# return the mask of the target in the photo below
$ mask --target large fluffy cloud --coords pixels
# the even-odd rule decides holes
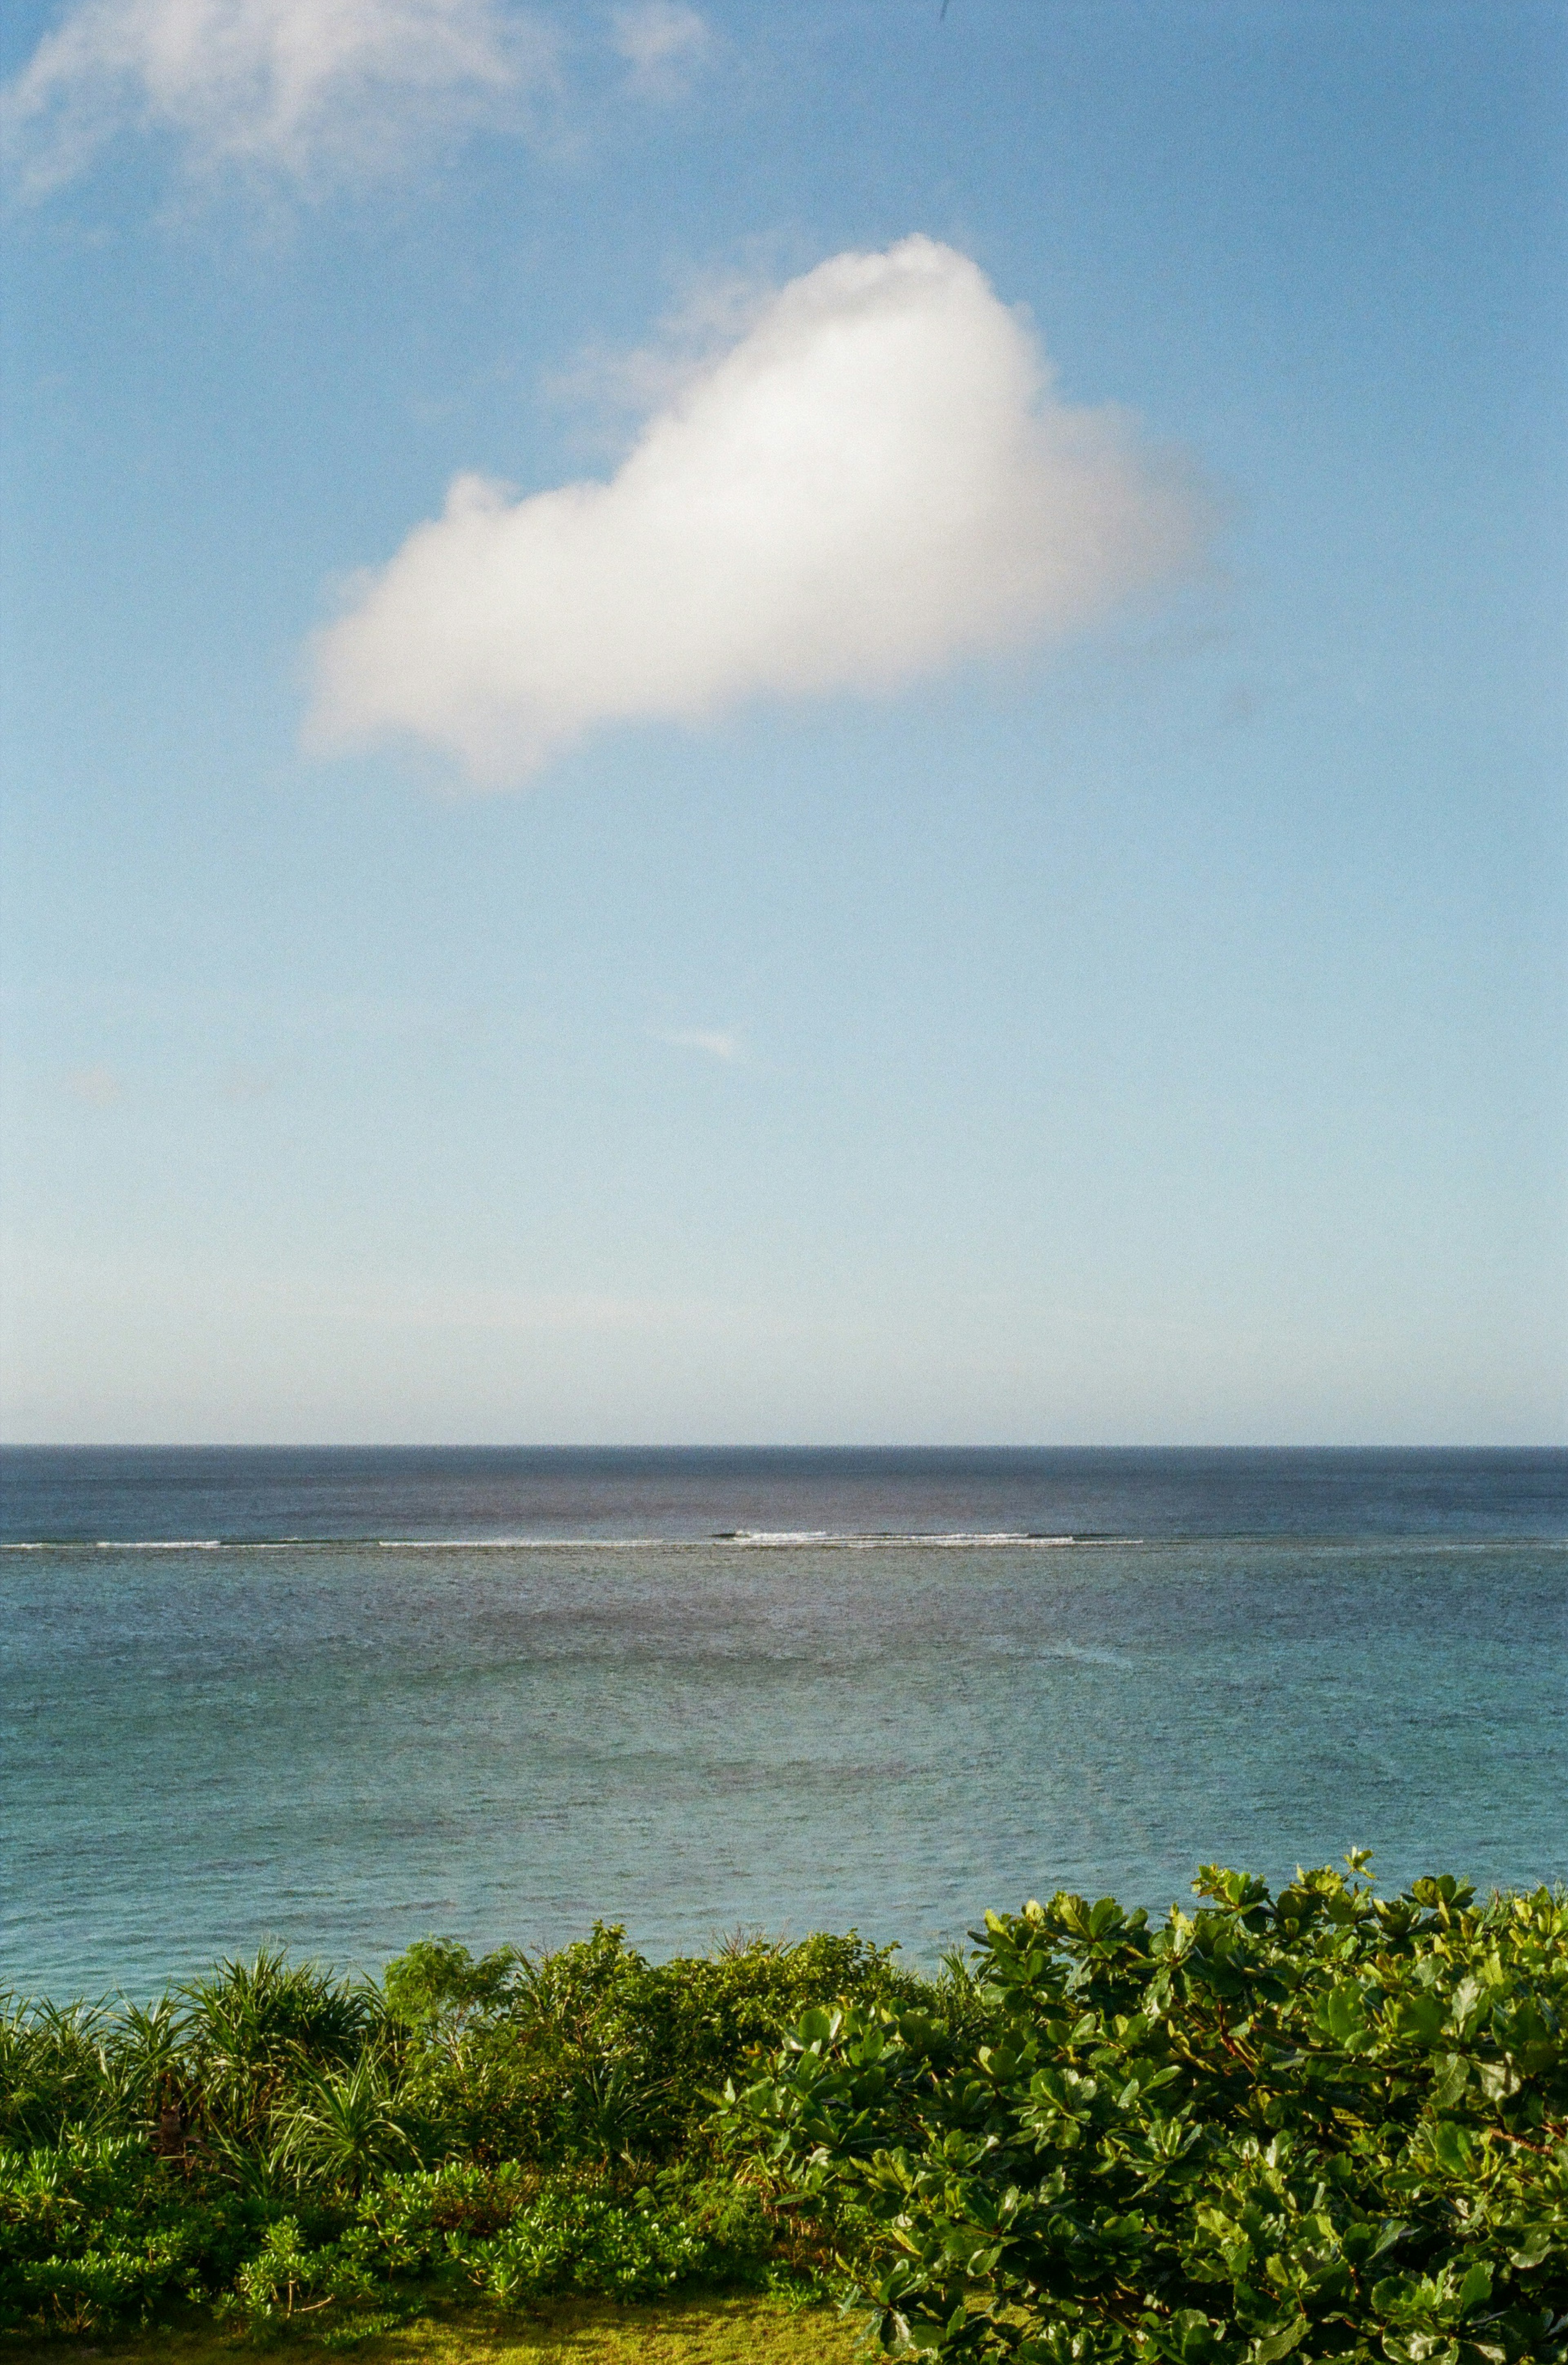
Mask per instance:
[[[502,0],[77,0],[4,94],[6,139],[25,182],[39,190],[71,176],[106,139],[124,125],[178,133],[197,164],[237,163],[306,178],[395,162],[412,140],[440,123],[513,120],[553,72],[555,39],[537,15]]]
[[[1203,532],[1202,508],[1171,470],[1148,455],[1124,414],[1061,404],[1033,334],[962,253],[916,236],[880,254],[841,254],[783,288],[731,351],[699,373],[649,424],[611,481],[579,483],[520,500],[476,475],[456,478],[441,518],[419,527],[319,642],[315,740],[330,746],[399,732],[454,753],[479,780],[513,782],[594,725],[641,718],[701,720],[743,699],[893,688],[964,656],[1070,631],[1190,561]]]

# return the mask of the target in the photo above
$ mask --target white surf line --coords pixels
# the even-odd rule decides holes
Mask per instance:
[[[819,1552],[1037,1550],[1134,1548],[1152,1541],[1199,1546],[1233,1539],[1148,1539],[1129,1535],[1053,1533],[1034,1531],[807,1531],[731,1530],[700,1536],[372,1538],[368,1537],[317,1537],[274,1539],[87,1539],[10,1540],[0,1542],[0,1552],[218,1552],[238,1554],[316,1554],[370,1550],[406,1552],[605,1552],[657,1551],[686,1555],[724,1546],[737,1551]],[[1461,1543],[1438,1545],[1448,1550],[1497,1549],[1495,1545]],[[1552,1548],[1554,1539],[1527,1548]],[[1300,1546],[1300,1539],[1281,1540]]]

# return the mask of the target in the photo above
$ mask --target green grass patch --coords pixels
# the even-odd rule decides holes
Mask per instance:
[[[365,2365],[851,2365],[857,2346],[834,2310],[819,2304],[803,2308],[766,2295],[678,2294],[660,2303],[628,2304],[578,2298],[542,2302],[525,2319],[497,2319],[452,2309],[423,2315],[401,2326],[324,2350],[318,2335],[308,2326],[278,2327],[262,2337],[215,2331],[210,2323],[174,2323],[147,2331],[102,2335],[70,2344],[0,2337],[0,2357],[13,2365],[60,2365],[66,2357],[98,2357],[105,2365],[247,2365],[247,2360],[299,2359],[319,2365],[331,2354],[347,2354]]]

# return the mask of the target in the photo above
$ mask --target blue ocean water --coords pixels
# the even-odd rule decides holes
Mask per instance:
[[[7,1450],[0,1459],[0,1984],[61,1995],[121,1985],[140,1995],[262,1939],[370,1967],[430,1929],[481,1944],[559,1944],[605,1917],[655,1955],[703,1945],[735,1926],[858,1928],[928,1959],[984,1911],[1064,1886],[1162,1907],[1215,1858],[1274,1876],[1368,1844],[1387,1886],[1439,1867],[1504,1885],[1568,1875],[1563,1706],[1568,1616],[1568,1456],[1556,1453]]]

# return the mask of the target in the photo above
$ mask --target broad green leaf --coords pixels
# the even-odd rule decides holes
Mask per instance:
[[[1260,2338],[1249,2351],[1249,2365],[1275,2365],[1293,2351],[1305,2337],[1310,2328],[1309,2320],[1304,2313],[1291,2322]]]
[[[1437,2071],[1430,2091],[1432,2106],[1440,2111],[1451,2109],[1463,2094],[1470,2080],[1470,2065],[1463,2056],[1450,2054],[1438,2056]]]
[[[1484,2260],[1476,2260],[1467,2270],[1457,2293],[1457,2303],[1462,2315],[1469,2314],[1490,2297],[1492,2286],[1492,2270]]]
[[[1453,2177],[1468,2177],[1473,2169],[1475,2158],[1475,2143],[1467,2129],[1455,2121],[1446,2120],[1439,2122],[1428,2131],[1429,2146],[1439,2166]]]

